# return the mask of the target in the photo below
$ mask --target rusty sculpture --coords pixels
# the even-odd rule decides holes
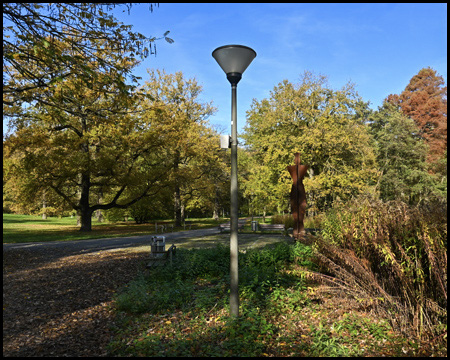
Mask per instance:
[[[293,237],[297,240],[303,237],[305,234],[304,224],[303,221],[307,205],[306,200],[306,196],[305,189],[303,183],[303,179],[309,166],[304,165],[300,165],[300,153],[295,153],[295,165],[289,166],[287,168],[293,180],[293,184],[291,188],[290,199],[291,205],[291,209],[293,216],[294,220]]]

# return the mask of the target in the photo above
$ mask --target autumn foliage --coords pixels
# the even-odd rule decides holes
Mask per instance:
[[[438,75],[431,67],[421,69],[417,75],[413,76],[403,92],[399,95],[389,95],[387,100],[392,103],[399,106],[404,114],[413,119],[420,130],[420,134],[426,141],[429,147],[427,158],[428,163],[433,163],[444,155],[447,147],[447,88],[442,76]]]
[[[322,235],[316,240],[317,260],[323,267],[319,277],[333,288],[342,290],[348,295],[363,299],[382,314],[397,314],[391,320],[394,327],[402,330],[406,334],[413,330],[418,337],[425,336],[435,337],[442,334],[442,324],[446,322],[447,294],[447,249],[446,236],[447,230],[446,207],[443,203],[432,203],[419,207],[409,207],[401,201],[384,202],[368,197],[361,197],[349,203],[338,205],[327,213],[326,219],[322,223]],[[329,277],[326,273],[334,275]]]

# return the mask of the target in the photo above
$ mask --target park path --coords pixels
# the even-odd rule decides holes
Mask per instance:
[[[165,236],[167,244],[173,242],[183,239],[193,238],[218,234],[219,230],[215,226],[215,228],[188,230],[177,232],[173,232],[126,237],[107,238],[83,240],[67,241],[37,242],[10,244],[3,244],[3,250],[20,249],[35,250],[42,249],[47,251],[50,250],[64,250],[75,253],[85,253],[106,250],[134,247],[146,245],[150,245],[150,238],[153,236]]]

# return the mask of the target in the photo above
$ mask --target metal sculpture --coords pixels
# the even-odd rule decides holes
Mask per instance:
[[[300,165],[300,153],[295,153],[295,165],[287,166],[287,170],[288,170],[293,180],[293,184],[291,188],[290,199],[291,205],[291,209],[293,216],[294,220],[293,237],[297,240],[305,236],[305,232],[304,225],[303,221],[307,205],[306,200],[306,196],[305,189],[303,183],[303,179],[309,166],[305,165]]]

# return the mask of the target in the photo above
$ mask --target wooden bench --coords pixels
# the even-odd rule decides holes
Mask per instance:
[[[274,230],[284,232],[285,230],[285,225],[283,224],[259,224],[259,229],[263,232],[267,230]]]
[[[164,264],[167,260],[168,258],[170,261],[170,265],[172,265],[172,258],[176,251],[176,247],[173,243],[169,248],[168,250],[164,251],[152,251],[150,255],[150,261],[147,265],[146,268],[150,268]],[[161,255],[163,256],[159,257],[156,255]]]
[[[221,233],[225,230],[231,231],[231,224],[229,223],[223,223],[225,224],[220,224],[218,228]],[[238,221],[238,230],[241,230],[245,225],[246,221],[245,220],[243,221]]]
[[[161,233],[165,232],[166,228],[168,230],[170,229],[172,233],[174,229],[174,224],[168,223],[159,224],[155,223],[155,231],[157,234],[159,230]]]
[[[165,228],[164,225],[160,224],[159,226],[156,222],[155,225],[155,231],[157,234],[159,229],[161,233],[163,233]]]

